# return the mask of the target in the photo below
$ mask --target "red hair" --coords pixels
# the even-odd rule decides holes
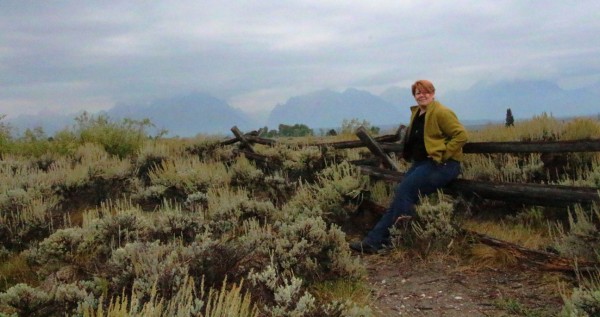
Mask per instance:
[[[431,93],[435,93],[435,88],[431,82],[427,80],[417,80],[412,86],[411,88],[413,96],[414,96],[417,89],[421,92]]]

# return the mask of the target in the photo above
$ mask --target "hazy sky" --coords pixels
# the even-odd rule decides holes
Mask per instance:
[[[242,110],[252,111],[269,109],[293,96],[326,88],[340,91],[349,87],[364,89],[377,93],[393,85],[407,87],[416,79],[431,78],[440,92],[456,89],[467,89],[479,80],[530,79],[548,79],[566,88],[585,86],[600,81],[600,1],[517,0],[431,1],[300,0],[228,1],[52,1],[0,0],[0,113],[12,116],[23,113],[93,111],[110,108],[119,102],[137,102],[197,91],[211,94]]]

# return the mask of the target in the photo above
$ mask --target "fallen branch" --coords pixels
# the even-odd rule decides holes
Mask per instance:
[[[494,247],[502,249],[508,252],[518,259],[521,259],[536,265],[545,270],[552,271],[562,271],[569,272],[577,270],[578,271],[594,271],[600,263],[591,262],[583,260],[567,258],[554,253],[538,250],[529,249],[516,244],[494,238],[471,230],[461,229],[462,233],[470,237],[472,241],[482,243]]]

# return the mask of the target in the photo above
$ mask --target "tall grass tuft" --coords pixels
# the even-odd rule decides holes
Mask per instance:
[[[207,294],[204,289],[204,282],[201,283],[200,291],[196,290],[195,283],[192,277],[188,276],[172,298],[166,300],[159,295],[155,285],[152,289],[149,300],[145,301],[135,291],[129,296],[123,295],[112,299],[107,307],[100,305],[96,308],[89,305],[82,308],[84,317],[136,317],[186,317],[190,316],[213,317],[259,317],[259,310],[253,303],[248,293],[242,293],[243,283],[228,285],[226,277],[220,289],[210,288]]]

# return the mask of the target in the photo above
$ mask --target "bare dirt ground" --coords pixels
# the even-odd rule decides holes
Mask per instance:
[[[383,254],[369,255],[357,253],[367,268],[367,281],[375,301],[370,305],[376,316],[458,316],[462,317],[477,316],[555,316],[560,312],[563,302],[557,290],[559,281],[569,278],[561,273],[541,272],[534,267],[521,266],[501,269],[487,268],[474,269],[460,264],[454,259],[441,257],[426,260],[405,258],[393,254]]]
[[[366,281],[371,290],[373,302],[369,304],[376,316],[445,316],[449,317],[494,316],[514,316],[543,317],[558,316],[564,303],[559,290],[559,285],[569,292],[577,282],[572,273],[544,271],[538,266],[522,262],[490,261],[486,264],[465,258],[463,254],[469,254],[468,250],[457,250],[456,255],[448,254],[433,254],[422,256],[414,250],[393,249],[382,254],[365,254],[353,252],[364,264],[367,270]],[[375,224],[379,216],[371,211],[364,210],[355,214],[343,227],[349,241],[360,240]],[[473,246],[463,242],[454,247],[468,249]]]

